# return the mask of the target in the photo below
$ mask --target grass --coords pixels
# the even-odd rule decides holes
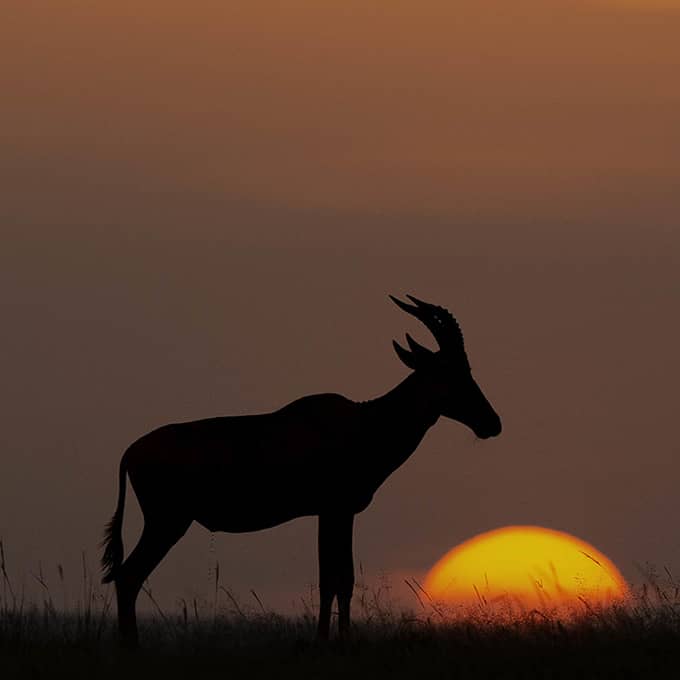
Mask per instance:
[[[567,623],[536,610],[505,620],[481,606],[462,615],[453,616],[429,601],[413,582],[416,611],[402,611],[391,604],[385,590],[359,586],[354,601],[354,624],[350,639],[323,644],[315,643],[315,609],[311,601],[303,615],[288,618],[267,611],[253,592],[253,607],[247,608],[219,584],[219,568],[214,576],[214,602],[180,602],[177,612],[162,612],[148,586],[142,595],[153,608],[153,613],[139,619],[143,649],[134,653],[122,651],[117,644],[111,587],[101,589],[83,565],[82,588],[76,602],[67,610],[63,601],[58,606],[41,569],[31,575],[43,596],[30,603],[12,586],[5,567],[4,552],[0,543],[0,577],[3,581],[0,608],[0,672],[3,678],[143,679],[206,678],[424,678],[632,678],[677,677],[680,673],[680,599],[674,582],[647,569],[645,582],[627,605],[601,610],[587,608],[587,614]],[[63,582],[63,570],[58,570],[59,579]]]

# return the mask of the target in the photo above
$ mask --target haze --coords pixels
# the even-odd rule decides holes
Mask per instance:
[[[361,401],[384,392],[406,375],[389,344],[407,330],[424,343],[432,339],[387,300],[387,294],[411,293],[449,307],[462,324],[475,376],[505,421],[500,439],[481,443],[460,425],[441,420],[407,464],[390,478],[357,523],[355,559],[368,573],[419,574],[455,544],[479,532],[509,524],[536,524],[573,533],[604,551],[632,581],[646,561],[680,572],[680,538],[671,526],[680,509],[677,422],[680,187],[680,3],[566,1],[276,2],[46,2],[10,0],[0,28],[0,145],[0,298],[2,309],[0,365],[3,425],[0,431],[0,530],[14,578],[28,580],[40,562],[53,579],[59,562],[74,575],[83,550],[94,567],[101,530],[115,507],[118,459],[128,444],[149,429],[170,421],[272,410],[305,393],[336,391]],[[151,577],[155,595],[170,607],[180,595],[209,591],[208,570],[219,558],[224,582],[240,594],[254,588],[268,605],[286,608],[316,581],[315,521],[301,520],[254,536],[215,535],[195,526]],[[133,500],[127,505],[126,550],[133,546],[140,516]]]

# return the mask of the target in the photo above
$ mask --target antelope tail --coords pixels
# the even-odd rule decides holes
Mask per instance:
[[[119,568],[122,563],[124,550],[122,539],[122,529],[125,500],[127,471],[124,456],[121,462],[119,472],[119,487],[118,504],[110,522],[105,526],[104,539],[100,545],[104,550],[101,560],[101,564],[104,571],[102,583],[108,583],[115,580]]]

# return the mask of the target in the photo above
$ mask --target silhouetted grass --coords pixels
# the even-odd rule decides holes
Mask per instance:
[[[452,617],[421,593],[416,612],[403,612],[391,605],[384,591],[359,586],[355,602],[355,621],[350,639],[323,644],[315,643],[315,610],[310,601],[303,616],[287,617],[267,612],[263,604],[248,609],[219,583],[219,569],[215,575],[214,602],[181,601],[177,612],[164,612],[157,604],[153,614],[139,619],[143,649],[133,653],[118,648],[111,602],[112,588],[100,589],[84,568],[82,593],[70,612],[58,606],[41,569],[33,575],[43,594],[42,601],[27,603],[10,581],[1,561],[2,599],[0,610],[0,675],[4,678],[133,678],[160,679],[189,678],[377,678],[628,678],[675,677],[680,675],[680,607],[677,589],[669,574],[662,583],[658,575],[649,570],[646,581],[627,605],[600,611],[591,607],[586,615],[567,623],[535,610],[519,618],[502,620],[481,606],[462,616]],[[153,592],[147,587],[145,597],[154,602]]]

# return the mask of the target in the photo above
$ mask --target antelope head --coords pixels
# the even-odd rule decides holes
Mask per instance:
[[[484,439],[499,435],[502,429],[501,420],[472,376],[470,365],[465,351],[462,332],[455,318],[445,308],[407,296],[413,305],[389,296],[398,307],[420,320],[431,332],[439,347],[439,351],[433,351],[416,342],[410,335],[406,334],[409,350],[393,341],[394,348],[401,361],[426,381],[428,393],[440,415],[458,421],[470,428],[477,437]]]

